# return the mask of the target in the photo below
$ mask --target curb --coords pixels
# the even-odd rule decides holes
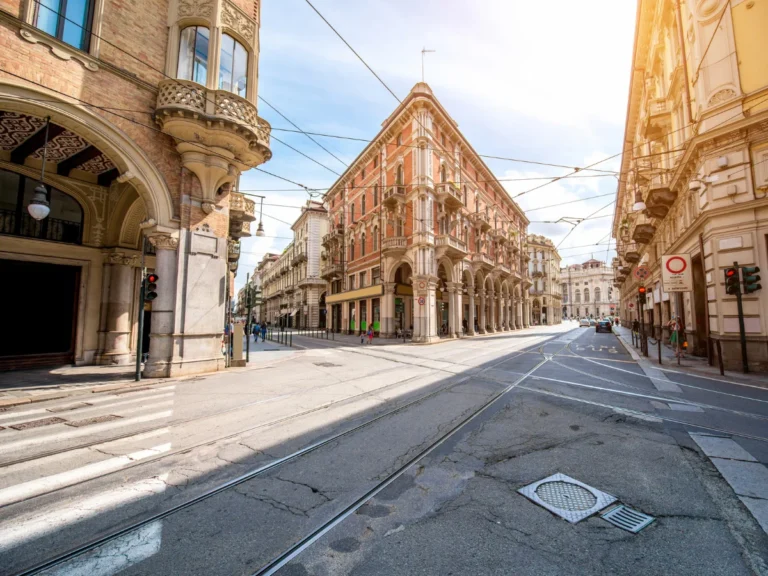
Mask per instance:
[[[612,332],[622,344],[632,357],[637,363],[656,389],[660,391],[678,393],[682,393],[682,389],[669,379],[661,370],[657,368],[648,360],[637,353],[631,345],[621,335],[613,331]]]

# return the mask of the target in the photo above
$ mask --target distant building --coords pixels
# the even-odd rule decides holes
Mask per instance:
[[[560,256],[552,241],[544,236],[529,234],[527,238],[527,249],[530,259],[528,263],[528,271],[532,282],[529,292],[531,296],[531,323],[541,325],[552,325],[562,323],[562,299],[560,281]]]
[[[618,291],[613,288],[613,269],[604,262],[595,259],[591,259],[581,264],[577,264],[561,269],[560,274],[560,284],[562,296],[562,309],[563,315],[572,318],[601,318],[606,316],[618,314]]]
[[[325,300],[326,282],[321,276],[321,261],[323,256],[321,240],[327,232],[328,223],[327,212],[321,202],[308,201],[301,214],[292,226],[295,238],[280,255],[266,254],[259,267],[262,283],[262,298],[264,302],[264,320],[275,325],[297,328],[326,328]]]

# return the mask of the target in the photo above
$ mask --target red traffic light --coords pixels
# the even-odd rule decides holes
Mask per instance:
[[[147,275],[147,282],[152,283],[157,283],[157,282],[159,278],[157,274],[151,273]]]
[[[646,288],[642,286],[638,288],[638,292],[641,294],[645,294],[646,292]]]
[[[729,268],[725,270],[725,275],[728,279],[737,275],[737,269],[735,268]]]

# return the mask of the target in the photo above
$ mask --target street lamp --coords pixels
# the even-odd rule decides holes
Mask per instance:
[[[263,211],[263,198],[262,196],[260,203],[260,214],[259,221],[255,235],[258,237],[264,237],[265,235],[262,219]]]
[[[47,154],[47,148],[49,129],[50,117],[46,117],[45,135],[40,183],[34,190],[34,195],[27,209],[32,218],[38,221],[42,220],[48,216],[50,212],[49,203],[47,197],[47,190],[43,184]]]

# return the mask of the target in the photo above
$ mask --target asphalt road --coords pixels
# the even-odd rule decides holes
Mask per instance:
[[[768,390],[671,371],[647,375],[613,335],[565,324],[430,345],[356,346],[296,337],[308,349],[289,353],[258,366],[177,385],[153,386],[126,394],[99,394],[85,407],[68,399],[0,412],[0,574],[18,574],[93,542],[97,545],[38,574],[279,574],[283,575],[392,574],[768,574]],[[519,493],[518,489],[557,473],[568,475],[656,519],[636,535],[616,527],[594,514],[572,525]],[[26,423],[54,417],[62,420],[26,427]]]

